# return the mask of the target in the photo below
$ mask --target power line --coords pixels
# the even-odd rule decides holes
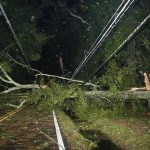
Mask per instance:
[[[25,55],[22,47],[14,31],[8,18],[0,2],[0,9],[9,27],[10,31],[11,31],[14,38],[18,47],[21,54],[25,62],[28,66],[30,66],[29,62],[26,56]]]
[[[89,79],[92,79],[105,65],[112,59],[114,55],[120,51],[124,46],[136,36],[137,36],[138,32],[139,34],[141,30],[142,32],[142,28],[148,23],[149,23],[150,19],[150,14],[139,24],[141,25],[138,25],[136,29],[128,36],[116,50],[102,63],[90,77]]]
[[[90,51],[86,58],[82,61],[80,65],[76,70],[73,76],[71,77],[73,78],[77,75],[79,71],[83,68],[88,61],[94,54],[99,47],[101,43],[105,40],[108,35],[116,25],[124,14],[125,14],[125,10],[126,12],[130,5],[135,1],[133,0],[130,2],[130,0],[129,0],[125,3],[127,4],[124,4],[123,9],[122,7],[120,11],[114,20],[109,27],[102,36],[101,38],[96,45],[92,50],[91,53]],[[124,12],[123,13],[123,14],[120,13]],[[116,19],[120,18],[119,19],[119,20]],[[125,7],[128,6],[127,8]]]
[[[120,8],[121,8],[125,1],[125,0],[122,1],[122,2],[116,10],[112,17],[110,19],[107,23],[106,25],[98,36],[97,38],[88,51],[86,51],[87,54],[91,52],[90,51],[94,48],[92,47],[95,47],[95,45],[99,40],[101,36],[105,30],[114,18],[118,12]],[[78,65],[79,67],[87,56],[81,61],[82,62]]]
[[[128,2],[130,2],[130,0],[129,0],[123,7],[119,13],[117,14],[116,15],[116,16],[111,24],[106,31],[102,36],[101,38],[96,45],[93,51],[94,51],[97,46],[101,44],[112,30],[118,22],[118,20],[119,22],[121,18],[124,14],[124,11],[126,11],[132,3],[134,0],[132,0],[130,4]],[[129,6],[127,8],[125,7],[129,4]]]
[[[94,54],[102,43],[108,36],[111,31],[113,30],[116,25],[121,19],[132,4],[133,4],[134,0],[128,0],[123,6],[124,0],[117,9],[118,10],[121,9],[118,13],[116,12],[118,11],[114,12],[118,14],[116,16],[111,24],[105,32],[101,37],[99,41],[97,43],[92,49],[92,50],[88,52],[87,56],[83,59],[79,65],[75,70],[71,78],[73,79],[85,65]],[[110,18],[109,22],[111,20]],[[114,14],[113,16],[115,16]],[[121,7],[122,5],[122,8]]]
[[[107,23],[106,25],[98,36],[94,43],[92,45],[88,52],[90,52],[95,45],[99,40],[101,36],[105,30],[111,22],[113,19],[117,14],[117,13],[124,3],[126,1],[124,0],[122,2],[117,9],[113,15]]]
[[[83,59],[83,60],[79,66],[76,70],[74,74],[76,73],[77,74],[80,71],[80,69],[84,65],[84,63],[86,63],[88,61],[88,57],[91,55],[92,55],[92,50],[91,49],[93,48],[93,45],[92,48],[88,51],[88,56],[86,56],[86,58]],[[93,43],[99,42],[102,38],[98,41],[99,38],[100,38],[101,35],[102,35],[102,33],[104,30],[100,33],[99,37],[96,39],[96,42]],[[122,4],[118,8],[117,10],[119,10],[119,8],[121,8]],[[111,18],[107,24],[109,24],[110,21],[111,21]],[[116,13],[113,16],[115,16],[116,15]],[[106,33],[106,30],[105,32],[103,35]],[[107,25],[105,27],[106,28]],[[92,44],[95,45],[95,44]],[[91,50],[91,52],[90,51]],[[116,11],[117,12],[117,11]],[[112,17],[113,18],[113,17]],[[110,27],[110,26],[109,26]],[[97,45],[97,44],[96,45]],[[94,48],[95,48],[95,47]],[[74,76],[75,76],[75,75]]]
[[[104,40],[108,37],[109,34],[113,29],[116,25],[121,19],[125,13],[127,11],[134,1],[135,0],[133,0],[125,10],[124,13],[123,12],[119,18],[119,20],[117,20],[114,24],[113,26],[112,24],[111,30],[109,30],[105,37],[102,39],[100,43],[96,45],[92,52],[93,53],[95,53]],[[89,58],[90,59],[92,56]]]
[[[124,13],[120,15],[122,16],[119,17],[119,20],[116,21],[115,24],[112,25],[111,30],[108,30],[108,32],[103,38],[102,36],[102,40],[99,41],[96,45],[91,52],[89,52],[90,55],[88,57],[85,61],[84,64],[83,63],[81,67],[83,67],[81,68],[80,69],[78,72],[83,68],[90,58],[91,58],[100,46],[102,43],[103,41],[104,43],[104,41],[108,36],[109,34],[113,29],[116,25],[121,19],[125,13]],[[130,4],[126,9],[125,11],[127,11],[129,7],[130,7],[134,0],[133,0],[131,4],[130,2]]]

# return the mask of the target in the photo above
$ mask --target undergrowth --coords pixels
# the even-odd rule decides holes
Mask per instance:
[[[44,89],[33,89],[33,90],[28,96],[28,103],[34,105],[38,110],[43,111],[41,110],[47,111],[51,109],[49,108],[58,108],[64,111],[73,118],[82,120],[86,120],[91,121],[89,120],[97,119],[97,117],[125,117],[130,114],[131,115],[135,115],[145,111],[145,108],[142,106],[141,101],[131,97],[131,100],[124,102],[117,98],[117,96],[110,99],[109,99],[105,97],[93,97],[90,99],[86,97],[85,96],[84,91],[82,88],[75,84],[65,85],[66,84],[61,84],[51,80],[48,84],[48,88]]]
[[[85,98],[83,90],[77,85],[73,84],[69,85],[65,85],[58,83],[54,81],[50,81],[48,84],[48,88],[44,89],[34,89],[28,96],[28,103],[34,105],[38,110],[43,111],[41,110],[47,111],[51,109],[49,108],[59,108],[66,111],[74,113],[79,117],[80,115],[82,119],[82,117],[85,112],[87,112],[87,105],[86,98]]]
[[[51,80],[48,84],[48,88],[44,89],[35,89],[29,94],[28,99],[28,103],[34,105],[38,110],[43,111],[50,111],[53,109],[57,109],[57,112],[59,112],[59,119],[61,123],[63,131],[67,137],[67,141],[68,140],[72,147],[78,147],[76,143],[74,146],[74,141],[78,142],[78,146],[82,145],[83,149],[86,145],[88,150],[112,149],[116,149],[120,150],[124,146],[131,148],[136,145],[136,147],[141,147],[144,145],[145,150],[148,146],[147,145],[148,137],[144,135],[144,138],[140,135],[132,130],[130,127],[115,123],[114,119],[115,120],[122,120],[121,117],[128,117],[129,120],[129,114],[134,116],[140,113],[144,110],[141,104],[141,101],[137,99],[131,95],[129,101],[123,101],[119,99],[117,95],[110,98],[112,99],[102,96],[93,96],[90,98],[85,97],[85,91],[80,87],[74,84],[70,85],[61,84]],[[72,126],[65,117],[65,121],[61,121],[64,119],[62,111],[63,111],[70,117],[73,119],[79,130],[72,132]],[[144,144],[140,143],[141,139],[144,139]],[[83,142],[80,142],[82,138]],[[131,141],[133,140],[135,144]],[[85,144],[84,146],[83,141]]]

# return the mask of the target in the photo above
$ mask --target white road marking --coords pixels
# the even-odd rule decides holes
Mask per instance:
[[[53,116],[55,127],[57,138],[59,150],[65,150],[65,148],[64,144],[60,130],[59,126],[55,113],[54,109],[53,111]]]

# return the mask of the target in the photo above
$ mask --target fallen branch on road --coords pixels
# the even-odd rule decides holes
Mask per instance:
[[[5,94],[15,90],[24,89],[41,88],[38,86],[40,85],[32,84],[27,84],[23,85],[16,82],[10,77],[4,69],[0,66],[0,70],[2,73],[2,75],[0,75],[0,80],[1,80],[5,83],[7,83],[13,85],[13,87],[9,88],[8,89],[1,92],[0,93],[0,94],[4,94],[5,92]]]
[[[13,104],[7,103],[6,106],[12,106],[10,107],[20,108],[25,104],[27,100],[22,101],[19,105],[15,105]]]
[[[43,88],[43,89],[47,87],[44,85],[40,85],[42,86],[35,84],[20,84],[13,80],[1,66],[0,65],[0,70],[2,73],[2,75],[0,75],[0,80],[4,82],[5,83],[12,85],[14,86],[9,88],[8,89],[1,92],[0,93],[1,94],[5,94],[10,92],[13,91],[21,89],[26,89],[39,88]],[[84,83],[84,81],[71,79],[69,78],[67,78],[55,75],[44,74],[39,71],[35,69],[33,69],[25,65],[25,66],[23,64],[19,64],[22,65],[24,66],[22,67],[26,67],[27,68],[32,70],[33,72],[33,70],[37,72],[39,72],[39,74],[36,74],[35,77],[37,78],[39,76],[44,76],[48,77],[55,78],[63,80],[70,81],[70,83],[74,82],[75,83],[84,84],[84,86],[91,86],[95,88],[98,88],[99,86],[89,82]]]

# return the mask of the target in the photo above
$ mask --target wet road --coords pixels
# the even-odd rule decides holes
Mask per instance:
[[[34,110],[35,109],[25,107],[21,110],[17,112],[17,113],[6,119],[1,122],[0,123],[0,150],[22,150],[26,149],[31,150],[58,150],[57,140],[54,123],[52,113],[41,113]]]

